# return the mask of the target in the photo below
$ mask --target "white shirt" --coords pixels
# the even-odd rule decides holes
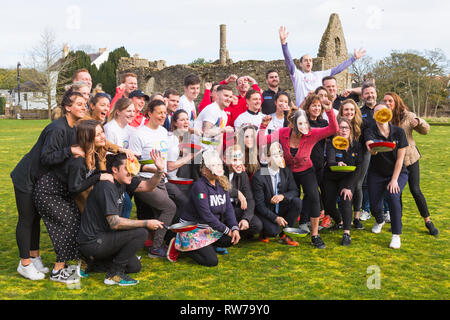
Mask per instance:
[[[135,129],[127,124],[124,128],[120,127],[116,120],[114,119],[104,125],[105,135],[106,140],[111,143],[115,144],[123,148],[128,149],[129,147],[129,140],[130,136]]]
[[[329,122],[328,116],[327,116],[326,112],[323,112],[322,117],[323,119]],[[339,111],[333,108],[333,110],[335,114],[336,118],[337,116],[339,112]]]
[[[206,121],[212,123],[214,127],[221,128],[219,129],[225,128],[228,120],[228,117],[225,111],[220,108],[216,101],[214,102],[204,108],[200,113],[194,123],[194,128],[202,130],[203,122]],[[194,143],[207,147],[209,145],[203,145],[200,141],[200,137],[194,134]]]
[[[167,161],[176,162],[179,158],[180,151],[179,148],[179,140],[177,136],[176,136],[171,132],[170,131],[168,135],[169,147]],[[177,174],[178,168],[172,171],[168,171],[167,174],[168,178],[176,178]]]
[[[146,126],[142,126],[136,130],[130,137],[130,141],[129,148],[135,153],[141,156],[141,160],[147,160],[151,159],[150,152],[154,149],[161,152],[161,156],[165,161],[165,171],[167,171],[167,161],[169,149],[169,144],[168,131],[164,127],[160,126],[155,130],[150,128]],[[139,175],[146,178],[151,178],[153,175],[153,173],[147,172],[140,172]],[[151,167],[156,168],[155,164],[147,164]]]
[[[331,75],[331,69],[326,70],[322,71],[314,71],[307,73],[305,73],[296,68],[293,75],[290,77],[293,82],[295,91],[296,99],[296,106],[300,105],[306,97],[310,91],[314,91],[318,87],[322,85],[322,81],[323,77]]]
[[[234,123],[234,128],[235,126],[236,130],[240,128],[242,125],[251,124],[255,126],[259,129],[261,122],[265,115],[263,113],[259,112],[255,114],[250,113],[247,109],[247,111],[238,116]]]
[[[278,129],[283,127],[285,119],[283,115],[283,117],[282,119],[278,119],[276,115],[276,113],[272,113],[274,114],[271,114],[272,119],[270,123],[268,124],[267,129],[267,130],[271,130],[270,132],[276,131]]]
[[[178,105],[177,110],[181,109],[185,110],[188,114],[188,115],[190,122],[190,127],[193,127],[195,119],[197,118],[197,113],[194,101],[189,101],[185,95],[182,95],[180,98]]]

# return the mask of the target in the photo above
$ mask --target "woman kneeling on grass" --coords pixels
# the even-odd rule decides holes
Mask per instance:
[[[327,142],[326,148],[327,162],[324,172],[324,203],[326,212],[330,214],[338,226],[340,225],[344,231],[342,241],[342,245],[346,246],[351,244],[350,230],[352,219],[352,201],[355,181],[358,176],[362,159],[361,144],[354,137],[350,120],[343,118],[338,119],[339,131],[336,137],[343,137],[349,142],[347,146],[342,148],[337,149],[333,144],[331,140]],[[337,211],[336,204],[338,196],[340,196],[340,208],[341,214]],[[356,171],[344,170],[354,166],[356,166]]]
[[[391,218],[392,239],[390,244],[390,248],[399,249],[401,245],[400,236],[402,229],[402,191],[408,180],[408,175],[405,167],[403,163],[408,143],[405,132],[402,128],[392,125],[387,122],[382,123],[376,120],[376,125],[369,128],[364,133],[367,149],[372,154],[368,174],[368,182],[370,203],[371,211],[377,220],[372,229],[372,233],[380,233],[385,221],[383,217],[383,199],[385,195],[389,205]],[[374,142],[391,142],[395,143],[393,151],[381,152],[375,151],[369,146]],[[379,104],[374,107],[374,118],[376,118],[376,113],[383,109],[387,109],[387,105]]]
[[[185,222],[190,221],[198,223],[198,228],[192,231],[178,233],[170,242],[167,257],[169,261],[176,262],[179,252],[184,252],[200,265],[209,266],[217,266],[218,260],[215,247],[225,248],[235,245],[239,242],[240,238],[239,228],[229,194],[230,184],[228,180],[224,175],[223,163],[216,150],[208,149],[203,154],[201,168],[201,178],[194,183],[189,196],[194,206],[189,206],[180,214],[180,221]]]

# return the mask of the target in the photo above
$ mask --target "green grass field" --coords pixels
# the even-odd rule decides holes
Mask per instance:
[[[323,250],[314,249],[310,244],[310,237],[298,239],[300,246],[295,248],[284,246],[271,239],[268,245],[255,240],[242,242],[229,250],[230,254],[219,257],[219,266],[214,268],[200,267],[187,258],[182,256],[175,264],[163,259],[149,259],[143,249],[139,254],[143,256],[143,270],[134,277],[141,282],[132,288],[110,287],[103,284],[104,274],[91,274],[90,278],[83,279],[79,287],[70,288],[65,285],[46,280],[32,282],[19,275],[16,271],[19,259],[15,236],[17,214],[13,189],[9,174],[24,154],[28,152],[48,121],[32,120],[0,120],[0,247],[2,255],[0,262],[0,300],[33,299],[109,299],[120,300],[159,299],[217,300],[228,299],[249,300],[384,299],[449,299],[449,277],[450,173],[449,167],[450,153],[449,138],[450,126],[432,126],[430,134],[426,136],[414,135],[422,155],[421,166],[421,186],[428,203],[432,218],[441,233],[438,239],[429,235],[407,186],[403,192],[403,224],[402,247],[399,251],[388,248],[391,237],[388,224],[378,236],[370,232],[374,222],[374,217],[364,223],[365,230],[352,230],[352,244],[349,248],[340,246],[341,232],[322,231],[321,235],[328,247]],[[45,264],[50,267],[55,257],[47,231],[42,223],[41,254]],[[367,285],[373,283],[374,269],[379,270],[379,289]]]

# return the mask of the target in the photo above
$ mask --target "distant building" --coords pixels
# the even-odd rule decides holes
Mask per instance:
[[[19,88],[17,87],[12,90],[12,106],[21,105],[22,110],[41,109],[48,109],[47,102],[45,95],[41,90],[41,87],[37,84],[31,81],[27,81],[20,84],[20,100],[19,97]],[[56,105],[56,101],[54,99],[55,95],[53,93],[52,98],[52,105]]]

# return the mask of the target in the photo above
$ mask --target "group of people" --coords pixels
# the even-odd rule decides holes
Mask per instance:
[[[310,234],[312,247],[322,249],[326,247],[318,232],[324,227],[342,231],[341,245],[351,245],[350,228],[363,229],[362,214],[369,211],[376,219],[371,232],[379,234],[386,221],[384,206],[388,207],[392,233],[391,248],[401,248],[402,218],[402,192],[407,182],[430,235],[440,233],[431,221],[426,201],[420,189],[419,153],[412,136],[412,130],[427,135],[430,125],[410,111],[396,93],[388,92],[378,104],[375,82],[367,82],[358,88],[339,90],[335,76],[365,54],[364,50],[356,50],[353,57],[332,69],[312,72],[313,59],[308,55],[300,57],[300,70],[295,66],[287,45],[288,31],[282,26],[279,33],[282,50],[295,92],[295,104],[287,92],[279,88],[279,75],[276,69],[266,71],[267,90],[263,91],[253,77],[232,75],[220,82],[206,83],[203,98],[197,107],[196,101],[200,93],[201,80],[195,73],[185,76],[182,94],[172,88],[150,96],[138,89],[138,76],[132,73],[122,75],[114,97],[100,91],[92,92],[92,81],[87,69],[80,69],[73,75],[73,83],[65,93],[51,123],[43,130],[34,146],[22,159],[11,173],[18,211],[16,235],[20,258],[17,271],[30,280],[42,280],[49,271],[51,280],[71,284],[94,272],[104,272],[106,285],[133,285],[139,282],[129,275],[142,270],[138,250],[147,247],[149,257],[163,257],[174,263],[183,254],[202,266],[217,266],[219,254],[228,254],[227,248],[254,237],[266,244],[272,237],[282,244],[295,247],[300,244],[289,235],[286,228],[296,228]],[[43,265],[39,252],[41,217],[47,229],[57,258],[51,271]],[[396,146],[384,152],[371,149],[372,142],[394,142]],[[374,115],[388,110],[393,114],[390,122],[378,120]],[[174,232],[168,227],[175,224],[191,227]],[[138,219],[130,218],[134,199]],[[336,137],[347,142],[343,147],[334,142]]]

